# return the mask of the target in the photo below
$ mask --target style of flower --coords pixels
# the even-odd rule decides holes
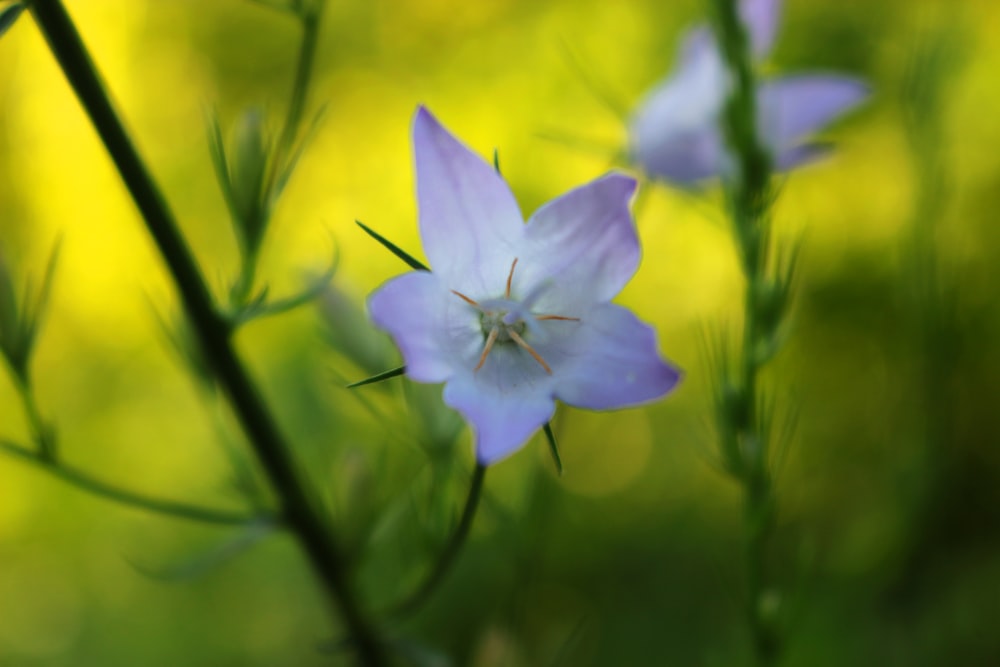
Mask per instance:
[[[722,112],[731,87],[730,77],[714,35],[706,25],[691,30],[682,43],[675,72],[647,95],[629,122],[631,160],[652,177],[686,185],[727,174],[731,165],[720,123]],[[810,136],[863,102],[870,92],[862,80],[834,74],[799,74],[759,80],[757,91],[758,132],[764,145],[771,153],[774,169],[781,171],[791,169],[823,154],[823,145],[809,142]],[[780,0],[742,0],[739,5],[740,16],[747,32],[751,56],[760,61],[770,52],[777,29]]]
[[[622,306],[610,303],[637,270],[641,253],[629,206],[637,183],[630,177],[613,173],[576,189],[539,208],[526,224],[511,190],[495,169],[452,136],[423,106],[416,113],[413,128],[420,235],[432,271],[413,271],[390,280],[371,295],[368,305],[374,324],[391,335],[404,357],[407,377],[422,383],[445,383],[443,399],[472,425],[478,462],[488,465],[515,452],[553,416],[556,398],[573,406],[600,410],[633,406],[663,396],[677,384],[680,372],[658,357],[655,332]]]

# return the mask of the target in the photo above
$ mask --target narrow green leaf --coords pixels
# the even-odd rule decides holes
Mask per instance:
[[[502,175],[501,169],[500,167],[498,149],[494,147],[493,158],[493,163],[495,170],[498,175]]]
[[[294,149],[281,169],[271,189],[270,196],[272,206],[284,191],[305,149],[314,138],[326,114],[328,104],[324,104],[314,115],[301,139],[297,143]]]
[[[560,476],[563,474],[563,466],[554,434],[552,430],[550,422],[546,422],[543,427],[543,428],[557,471]]]
[[[354,388],[387,380],[404,374],[406,369],[405,365],[400,367],[394,368],[348,385],[347,388]]]
[[[188,323],[183,314],[168,314],[162,311],[152,298],[148,298],[149,307],[160,328],[166,342],[177,357],[202,387],[214,389],[216,385],[215,377],[197,342],[193,337]]]
[[[17,291],[14,285],[14,279],[2,253],[0,253],[0,346],[4,355],[11,359],[18,357],[18,350],[21,346],[20,339],[22,332],[20,321],[20,311]]]
[[[207,129],[210,154],[218,182],[231,217],[235,218],[238,214],[237,207],[232,188],[228,160],[226,155],[225,146],[217,113],[213,110],[207,114]]]
[[[262,521],[280,523],[279,517],[273,516],[250,515],[240,512],[213,509],[176,501],[148,496],[115,486],[95,478],[86,472],[45,458],[25,447],[5,440],[0,440],[0,452],[35,466],[39,469],[93,496],[103,498],[121,505],[183,519],[219,525],[241,525]]]
[[[620,148],[603,140],[566,132],[553,128],[537,131],[534,135],[543,140],[558,144],[571,149],[609,159],[617,159],[624,156]]]
[[[567,63],[590,94],[607,109],[618,118],[623,120],[628,118],[629,108],[627,104],[622,101],[620,96],[612,91],[610,85],[594,77],[588,67],[584,65],[571,48],[568,40],[562,39],[561,43],[563,54]]]
[[[356,224],[360,226],[364,231],[412,268],[416,270],[425,271],[430,271],[429,268],[384,237],[379,234],[361,222],[356,220]]]
[[[49,257],[39,290],[36,295],[26,294],[24,321],[21,325],[25,327],[26,338],[29,349],[33,346],[42,319],[48,306],[55,274],[62,246],[62,240],[60,236],[55,242]],[[29,310],[28,303],[33,304]]]
[[[339,251],[335,253],[330,265],[325,272],[306,285],[301,291],[288,297],[269,302],[267,300],[268,291],[266,287],[255,297],[242,307],[229,315],[229,319],[233,326],[240,326],[253,320],[285,313],[313,301],[321,294],[333,278],[339,265]]]
[[[272,520],[262,519],[251,523],[234,534],[221,541],[203,553],[199,553],[174,565],[159,569],[142,565],[130,559],[129,561],[133,568],[141,574],[152,579],[168,582],[190,581],[203,575],[230,561],[248,550],[273,532],[277,526]]]
[[[20,3],[15,3],[0,12],[0,37],[2,37],[14,24],[26,7]]]

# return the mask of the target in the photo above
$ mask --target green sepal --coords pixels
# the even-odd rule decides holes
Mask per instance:
[[[546,437],[549,447],[558,475],[563,475],[563,466],[555,437],[550,422],[546,422],[543,427],[543,431]]]
[[[406,369],[405,365],[383,372],[350,384],[345,388],[354,388],[387,380],[405,374]]]
[[[364,231],[395,255],[415,270],[424,271],[431,271],[428,267],[410,255],[393,243],[370,228],[360,221],[356,220],[356,224],[361,227]]]

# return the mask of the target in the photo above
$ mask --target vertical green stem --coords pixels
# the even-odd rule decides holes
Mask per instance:
[[[737,379],[738,423],[734,424],[741,460],[736,474],[743,488],[745,545],[746,616],[752,637],[755,662],[762,667],[775,663],[781,651],[781,637],[767,610],[766,549],[774,518],[774,501],[768,457],[767,430],[762,423],[759,376],[763,361],[762,348],[766,338],[774,332],[761,331],[761,300],[767,281],[771,194],[770,185],[771,159],[757,133],[756,84],[745,31],[740,19],[737,0],[712,0],[717,40],[731,78],[731,90],[723,112],[722,125],[733,162],[733,171],[729,176],[727,192],[734,230],[741,256],[745,282],[744,321],[740,371]]]
[[[233,349],[230,328],[217,311],[203,278],[171,212],[113,108],[90,57],[73,23],[59,0],[31,0],[28,5],[51,50],[94,125],[138,208],[178,287],[184,306],[201,345],[248,438],[278,494],[287,523],[298,539],[347,627],[363,664],[373,666],[386,664],[382,646],[357,600],[349,579],[343,552],[329,531],[327,518],[314,494],[310,493],[307,477],[298,466],[274,419]]]

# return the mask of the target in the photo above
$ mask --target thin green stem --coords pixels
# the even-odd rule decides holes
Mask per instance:
[[[29,463],[59,479],[88,493],[127,506],[173,517],[213,524],[226,525],[245,525],[266,520],[277,522],[280,518],[259,514],[251,514],[218,510],[180,502],[156,498],[123,489],[97,479],[85,472],[69,466],[64,463],[51,460],[40,454],[6,441],[0,441],[0,451],[22,461]]]
[[[19,373],[14,373],[13,377],[16,390],[21,400],[33,442],[36,446],[38,455],[42,458],[50,461],[55,459],[57,455],[54,439],[54,435],[42,416],[37,404],[30,378]]]
[[[279,140],[277,165],[283,164],[286,158],[294,152],[294,147],[304,115],[309,87],[315,60],[320,23],[327,0],[315,0],[314,2],[304,3],[299,12],[303,31],[292,90],[284,125]]]
[[[339,612],[364,665],[374,666],[386,664],[383,646],[358,602],[348,575],[348,566],[342,549],[329,530],[327,517],[279,430],[277,424],[235,352],[231,340],[232,329],[216,308],[205,282],[171,212],[117,115],[75,26],[59,0],[30,0],[29,7],[51,50],[90,118],[117,168],[176,283],[194,331],[248,439],[260,460],[281,501],[284,518],[301,545]]]
[[[236,281],[231,290],[229,297],[231,310],[236,311],[245,306],[251,297],[256,280],[259,255],[259,247],[254,248],[244,248],[241,254],[240,271]]]
[[[430,597],[444,579],[468,536],[478,507],[485,478],[486,466],[477,462],[459,523],[433,566],[429,571],[422,583],[407,597],[392,607],[389,613],[395,617],[403,617],[419,609]]]
[[[274,153],[271,158],[260,193],[263,199],[258,201],[253,215],[259,218],[253,226],[265,228],[272,213],[272,207],[297,160],[296,143],[304,114],[317,49],[320,23],[326,0],[314,0],[295,4],[291,10],[301,23],[302,32],[294,79],[289,102],[279,140]],[[260,237],[257,242],[248,247],[243,243],[240,273],[230,295],[231,307],[237,311],[247,304],[252,295],[257,273],[260,250]]]
[[[768,607],[766,568],[767,545],[774,521],[774,501],[768,451],[768,435],[761,412],[759,374],[766,360],[762,351],[775,335],[761,319],[762,299],[767,286],[768,252],[770,243],[771,157],[762,142],[757,129],[756,86],[748,39],[740,18],[737,0],[712,0],[717,40],[730,75],[731,89],[723,111],[722,126],[734,165],[726,186],[734,232],[740,252],[745,282],[743,332],[740,369],[737,379],[737,409],[730,413],[742,460],[737,469],[737,477],[743,488],[745,548],[746,615],[752,638],[755,663],[761,667],[773,666],[780,655],[782,643],[780,632]]]

